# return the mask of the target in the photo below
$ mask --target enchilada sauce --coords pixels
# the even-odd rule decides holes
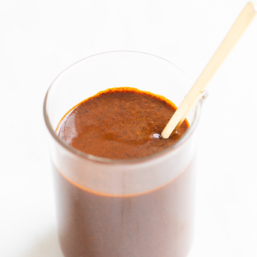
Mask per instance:
[[[58,215],[60,236],[60,241],[65,257],[185,257],[188,251],[190,243],[193,212],[193,202],[191,198],[193,193],[193,161],[191,164],[174,179],[161,187],[151,191],[133,195],[116,196],[100,194],[77,186],[64,177],[60,171],[55,170],[57,189]],[[160,139],[161,132],[176,109],[173,103],[162,97],[149,93],[130,88],[119,88],[104,91],[78,104],[67,113],[61,121],[56,131],[60,138],[73,147],[83,152],[97,156],[114,159],[132,159],[154,154],[174,144],[185,132],[189,126],[188,122],[184,121],[177,131],[168,139]]]

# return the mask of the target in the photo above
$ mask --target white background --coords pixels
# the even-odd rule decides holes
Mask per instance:
[[[63,69],[78,60],[90,55],[102,52],[116,50],[131,50],[147,52],[173,61],[194,79],[198,76],[224,37],[245,4],[246,0],[132,0],[128,1],[114,0],[76,0],[70,1],[46,0],[42,1],[24,0],[0,0],[0,136],[0,257],[62,257],[57,239],[52,176],[49,166],[48,148],[46,143],[47,131],[44,124],[42,112],[43,99],[48,86]],[[198,130],[198,164],[195,237],[190,257],[257,257],[257,116],[257,19],[255,19],[208,86],[209,96],[204,104],[201,121]]]

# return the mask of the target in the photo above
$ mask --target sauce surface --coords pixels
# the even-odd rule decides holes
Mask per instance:
[[[188,122],[184,121],[177,131],[171,135],[169,139],[162,139],[160,134],[175,111],[177,107],[166,98],[132,88],[115,88],[103,91],[92,97],[83,101],[70,110],[63,118],[59,124],[56,131],[60,138],[73,147],[85,153],[107,158],[116,159],[130,159],[142,157],[156,153],[174,144],[185,132],[189,126]]]

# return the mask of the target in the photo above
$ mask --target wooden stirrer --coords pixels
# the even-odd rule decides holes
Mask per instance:
[[[161,135],[164,138],[168,138],[174,130],[175,128],[179,127],[184,120],[191,109],[198,101],[205,89],[208,83],[217,70],[220,65],[234,46],[245,30],[250,23],[257,11],[256,7],[253,3],[249,2],[244,8],[238,17],[228,33],[219,47],[214,54],[211,59],[190,90],[162,132]]]

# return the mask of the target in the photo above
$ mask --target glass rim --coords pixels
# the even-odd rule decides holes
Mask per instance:
[[[101,157],[85,153],[80,151],[73,147],[69,145],[64,141],[59,138],[51,124],[50,121],[47,110],[48,96],[51,92],[52,87],[54,87],[55,83],[61,76],[67,72],[72,68],[78,64],[84,61],[93,57],[101,56],[102,55],[123,53],[138,54],[146,55],[150,57],[153,57],[165,62],[170,65],[174,66],[177,69],[186,77],[189,77],[186,73],[173,63],[161,57],[143,52],[137,51],[132,51],[122,50],[120,51],[112,51],[104,52],[88,56],[76,62],[69,66],[60,73],[53,81],[50,85],[47,91],[44,99],[43,108],[43,114],[45,123],[48,130],[50,134],[53,138],[59,145],[67,150],[73,154],[86,159],[97,162],[108,164],[126,164],[141,163],[155,159],[162,156],[167,155],[172,152],[179,148],[190,138],[196,127],[199,121],[201,108],[201,101],[199,100],[196,106],[194,111],[192,124],[190,126],[183,135],[177,142],[170,146],[154,154],[138,158],[130,159],[113,159]]]

